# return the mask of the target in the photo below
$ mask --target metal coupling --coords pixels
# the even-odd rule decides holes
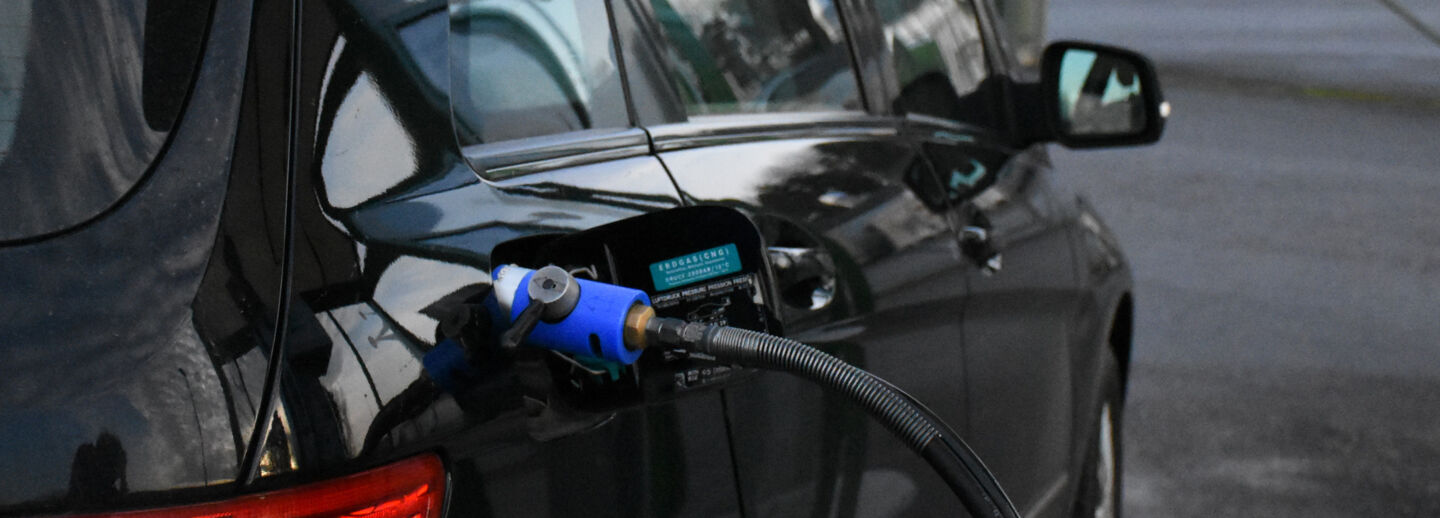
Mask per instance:
[[[623,332],[623,336],[626,347],[632,350],[643,350],[649,343],[647,331],[648,324],[655,319],[655,313],[652,307],[642,304],[633,304],[626,316]]]
[[[690,323],[680,319],[656,317],[650,319],[646,327],[647,342],[675,348],[704,352],[708,343],[707,337],[711,334],[713,326],[701,323]]]

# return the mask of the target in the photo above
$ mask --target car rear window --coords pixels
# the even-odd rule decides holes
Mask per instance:
[[[179,114],[192,79],[208,15],[209,3],[178,0],[99,0],[84,2],[9,0],[0,2],[0,177],[5,183],[5,200],[0,205],[0,243],[39,238],[84,223],[114,205],[139,182],[162,147]]]
[[[628,127],[630,123],[604,2],[581,0],[452,0],[450,4],[451,98],[457,135],[464,146],[590,129]]]
[[[651,8],[666,40],[664,56],[673,86],[684,101],[689,115],[770,112],[859,110],[862,106],[845,35],[834,4],[828,0],[779,0],[768,2],[744,1],[650,0]]]

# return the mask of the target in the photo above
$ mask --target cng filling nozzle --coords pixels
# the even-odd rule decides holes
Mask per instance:
[[[921,403],[883,379],[817,349],[797,341],[750,330],[656,316],[644,291],[573,277],[569,272],[554,265],[535,270],[507,264],[494,270],[492,286],[498,307],[508,318],[509,328],[500,336],[501,346],[514,347],[522,344],[632,365],[647,347],[662,347],[708,354],[720,362],[790,372],[847,395],[927,461],[946,482],[972,516],[1007,518],[1020,516],[991,473],[954,431]]]
[[[494,270],[493,283],[497,306],[509,321],[509,329],[502,334],[500,340],[502,346],[511,347],[526,344],[586,357],[599,358],[624,364],[632,364],[639,358],[645,346],[645,326],[654,315],[648,296],[642,291],[600,282],[576,278],[564,269],[553,265],[534,270],[512,265],[504,265]]]

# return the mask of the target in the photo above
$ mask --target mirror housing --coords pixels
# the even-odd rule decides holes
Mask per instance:
[[[1153,65],[1143,55],[1124,49],[1086,42],[1060,41],[1046,46],[1042,57],[1039,99],[1031,99],[1042,103],[1050,138],[1070,148],[1083,148],[1140,145],[1156,142],[1162,134],[1168,112]]]

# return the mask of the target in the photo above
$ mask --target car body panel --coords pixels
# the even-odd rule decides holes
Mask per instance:
[[[895,380],[952,423],[964,423],[964,404],[953,373],[962,368],[960,313],[964,285],[956,240],[942,213],[928,210],[911,184],[929,184],[919,189],[934,190],[934,179],[916,151],[891,128],[889,137],[876,125],[874,137],[836,137],[815,129],[811,138],[780,130],[766,140],[764,127],[734,126],[728,129],[751,140],[733,143],[717,134],[706,135],[705,142],[721,142],[659,153],[685,197],[697,203],[730,205],[752,215],[771,246],[813,250],[828,267],[818,275],[831,277],[832,299],[819,308],[804,290],[798,297],[786,296],[787,290],[812,288],[803,277],[789,278],[785,268],[775,268],[787,334],[828,351],[881,376]],[[775,372],[726,391],[742,493],[749,510],[760,515],[783,515],[836,509],[874,509],[904,515],[954,512],[954,507],[917,505],[922,495],[944,494],[944,484],[897,439],[866,418],[860,409],[808,383]]]
[[[780,373],[748,373],[732,383],[613,407],[588,407],[568,397],[564,384],[594,367],[538,351],[484,352],[469,386],[438,391],[428,384],[427,358],[447,341],[470,336],[449,326],[488,285],[498,244],[582,231],[633,216],[685,205],[721,205],[746,213],[769,245],[775,308],[785,333],[879,374],[914,395],[965,435],[1028,516],[1067,514],[1098,388],[1098,355],[1112,351],[1111,323],[1128,319],[1130,275],[1111,233],[1075,194],[1055,191],[1042,147],[1015,149],[1015,114],[1002,109],[989,121],[946,121],[897,113],[898,84],[867,0],[836,1],[852,44],[849,58],[815,61],[831,79],[855,71],[864,110],[689,117],[646,41],[658,37],[647,0],[610,1],[627,96],[630,125],[462,146],[441,65],[449,61],[447,2],[384,0],[218,0],[197,86],[164,155],[131,197],[85,228],[51,241],[0,248],[0,305],[11,317],[0,329],[0,442],[34,446],[0,455],[0,467],[35,477],[0,488],[0,515],[124,509],[218,499],[341,476],[424,452],[439,453],[450,477],[448,516],[530,516],[923,516],[955,514],[957,503],[941,479],[858,407],[805,381]],[[984,226],[1004,266],[986,274],[966,247],[965,226]],[[991,103],[1011,103],[1006,65],[996,62],[984,93]],[[276,414],[258,420],[271,362],[279,371]],[[259,444],[253,484],[242,461],[250,444]]]
[[[132,506],[164,499],[167,493],[215,494],[205,488],[234,480],[239,457],[252,424],[267,361],[265,346],[273,337],[273,308],[279,277],[226,275],[230,225],[264,220],[262,206],[220,208],[250,177],[229,174],[240,102],[251,6],[243,1],[221,0],[215,4],[215,30],[210,31],[203,67],[176,131],[149,178],[135,187],[128,200],[104,217],[56,239],[0,248],[0,312],[6,316],[0,335],[0,437],[7,446],[0,463],[8,475],[0,488],[0,512],[30,512]]]
[[[970,398],[970,426],[966,435],[972,447],[993,466],[997,477],[1027,515],[1056,516],[1068,512],[1067,485],[1070,481],[1071,442],[1076,430],[1072,408],[1072,358],[1078,347],[1070,338],[1081,289],[1076,282],[1069,236],[1043,177],[1045,164],[1018,155],[1000,171],[997,183],[974,198],[975,214],[983,214],[993,249],[1002,258],[1002,269],[992,275],[974,267],[967,276],[970,292],[965,311],[967,357],[975,367],[966,371],[967,393],[985,396]]]
[[[427,79],[419,65],[447,48],[402,45],[392,31],[444,10],[445,3],[335,2],[306,14],[307,27],[335,27],[335,35],[308,40],[333,44],[310,51],[327,57],[302,72],[302,88],[317,88],[318,109],[312,112],[315,144],[298,179],[295,296],[325,331],[318,347],[330,351],[324,370],[289,369],[288,410],[334,407],[332,417],[295,423],[293,433],[317,444],[343,444],[344,448],[301,467],[296,479],[349,470],[428,449],[441,451],[452,477],[451,514],[498,516],[626,516],[640,514],[717,516],[736,513],[734,482],[719,394],[701,393],[650,406],[587,412],[568,407],[554,392],[545,354],[498,355],[478,366],[481,384],[408,402],[406,393],[421,382],[424,360],[442,338],[438,325],[460,292],[489,283],[492,250],[500,243],[524,237],[570,233],[681,203],[673,185],[656,157],[611,151],[634,145],[625,131],[568,139],[530,139],[461,150],[452,135],[444,88]],[[376,424],[396,404],[416,406],[414,414],[400,422]],[[350,153],[410,153],[406,160],[355,160]],[[413,37],[420,41],[446,41],[444,32]],[[399,172],[376,171],[377,161]],[[426,30],[448,30],[442,23]]]

